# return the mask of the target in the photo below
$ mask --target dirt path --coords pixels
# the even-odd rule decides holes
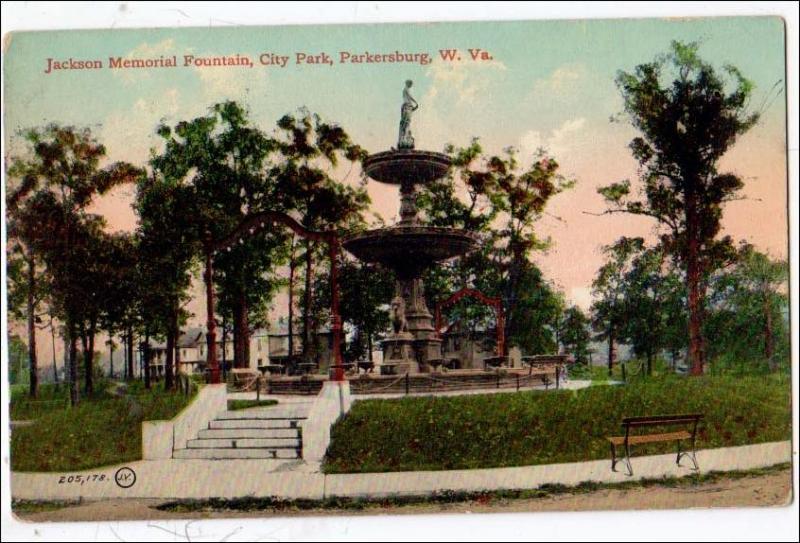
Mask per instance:
[[[86,503],[62,508],[58,510],[16,513],[19,518],[26,521],[96,521],[223,518],[240,518],[274,516],[415,514],[448,513],[504,513],[511,512],[643,509],[676,509],[706,507],[778,506],[788,504],[791,498],[791,471],[787,469],[765,475],[735,479],[727,479],[690,486],[657,486],[629,489],[610,489],[579,493],[567,493],[532,499],[496,499],[443,504],[438,503],[383,507],[375,505],[362,510],[338,509],[239,511],[215,510],[184,512],[161,511],[153,508],[165,500],[123,499]]]

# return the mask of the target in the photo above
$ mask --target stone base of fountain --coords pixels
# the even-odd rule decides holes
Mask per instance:
[[[408,332],[401,332],[390,336],[382,341],[383,355],[383,362],[381,368],[382,373],[396,374],[415,373],[419,373],[419,366],[415,354],[414,346],[415,340],[414,335]]]

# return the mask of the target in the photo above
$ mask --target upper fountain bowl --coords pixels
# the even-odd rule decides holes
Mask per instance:
[[[381,152],[368,156],[364,162],[364,170],[370,178],[383,183],[396,184],[412,183],[417,184],[426,184],[445,176],[451,165],[450,157],[441,153],[408,149],[400,149]]]

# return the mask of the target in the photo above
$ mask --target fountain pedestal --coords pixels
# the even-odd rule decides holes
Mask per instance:
[[[383,362],[382,366],[394,374],[418,373],[420,369],[418,364],[414,347],[415,339],[414,335],[409,332],[393,334],[382,341],[383,353]]]

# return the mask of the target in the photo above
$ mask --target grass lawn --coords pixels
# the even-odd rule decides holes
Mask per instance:
[[[244,409],[255,407],[263,407],[270,406],[278,404],[278,401],[273,399],[265,400],[255,400],[243,399],[241,400],[228,400],[227,405],[227,409],[231,411],[239,410]]]
[[[160,383],[147,392],[139,383],[131,383],[123,394],[113,394],[102,388],[93,398],[85,398],[74,408],[69,407],[67,401],[50,403],[49,400],[39,403],[12,397],[11,408],[11,420],[33,419],[33,425],[14,428],[11,434],[11,469],[15,471],[73,471],[141,459],[141,422],[145,420],[158,420],[174,418],[192,399],[177,393],[165,393]],[[60,394],[67,394],[63,385],[59,392],[52,391],[44,392],[41,396],[52,395],[55,401]]]
[[[388,400],[366,400],[356,402],[348,415],[334,426],[323,469],[329,473],[464,469],[560,463],[610,458],[606,435],[620,435],[620,420],[627,416],[699,412],[706,415],[698,430],[698,448],[712,448],[791,439],[791,382],[787,374],[754,377],[711,376],[687,378],[667,376],[638,381],[626,386],[595,386],[580,390],[543,391],[446,397],[411,397]],[[633,455],[675,451],[675,442],[634,447]]]

